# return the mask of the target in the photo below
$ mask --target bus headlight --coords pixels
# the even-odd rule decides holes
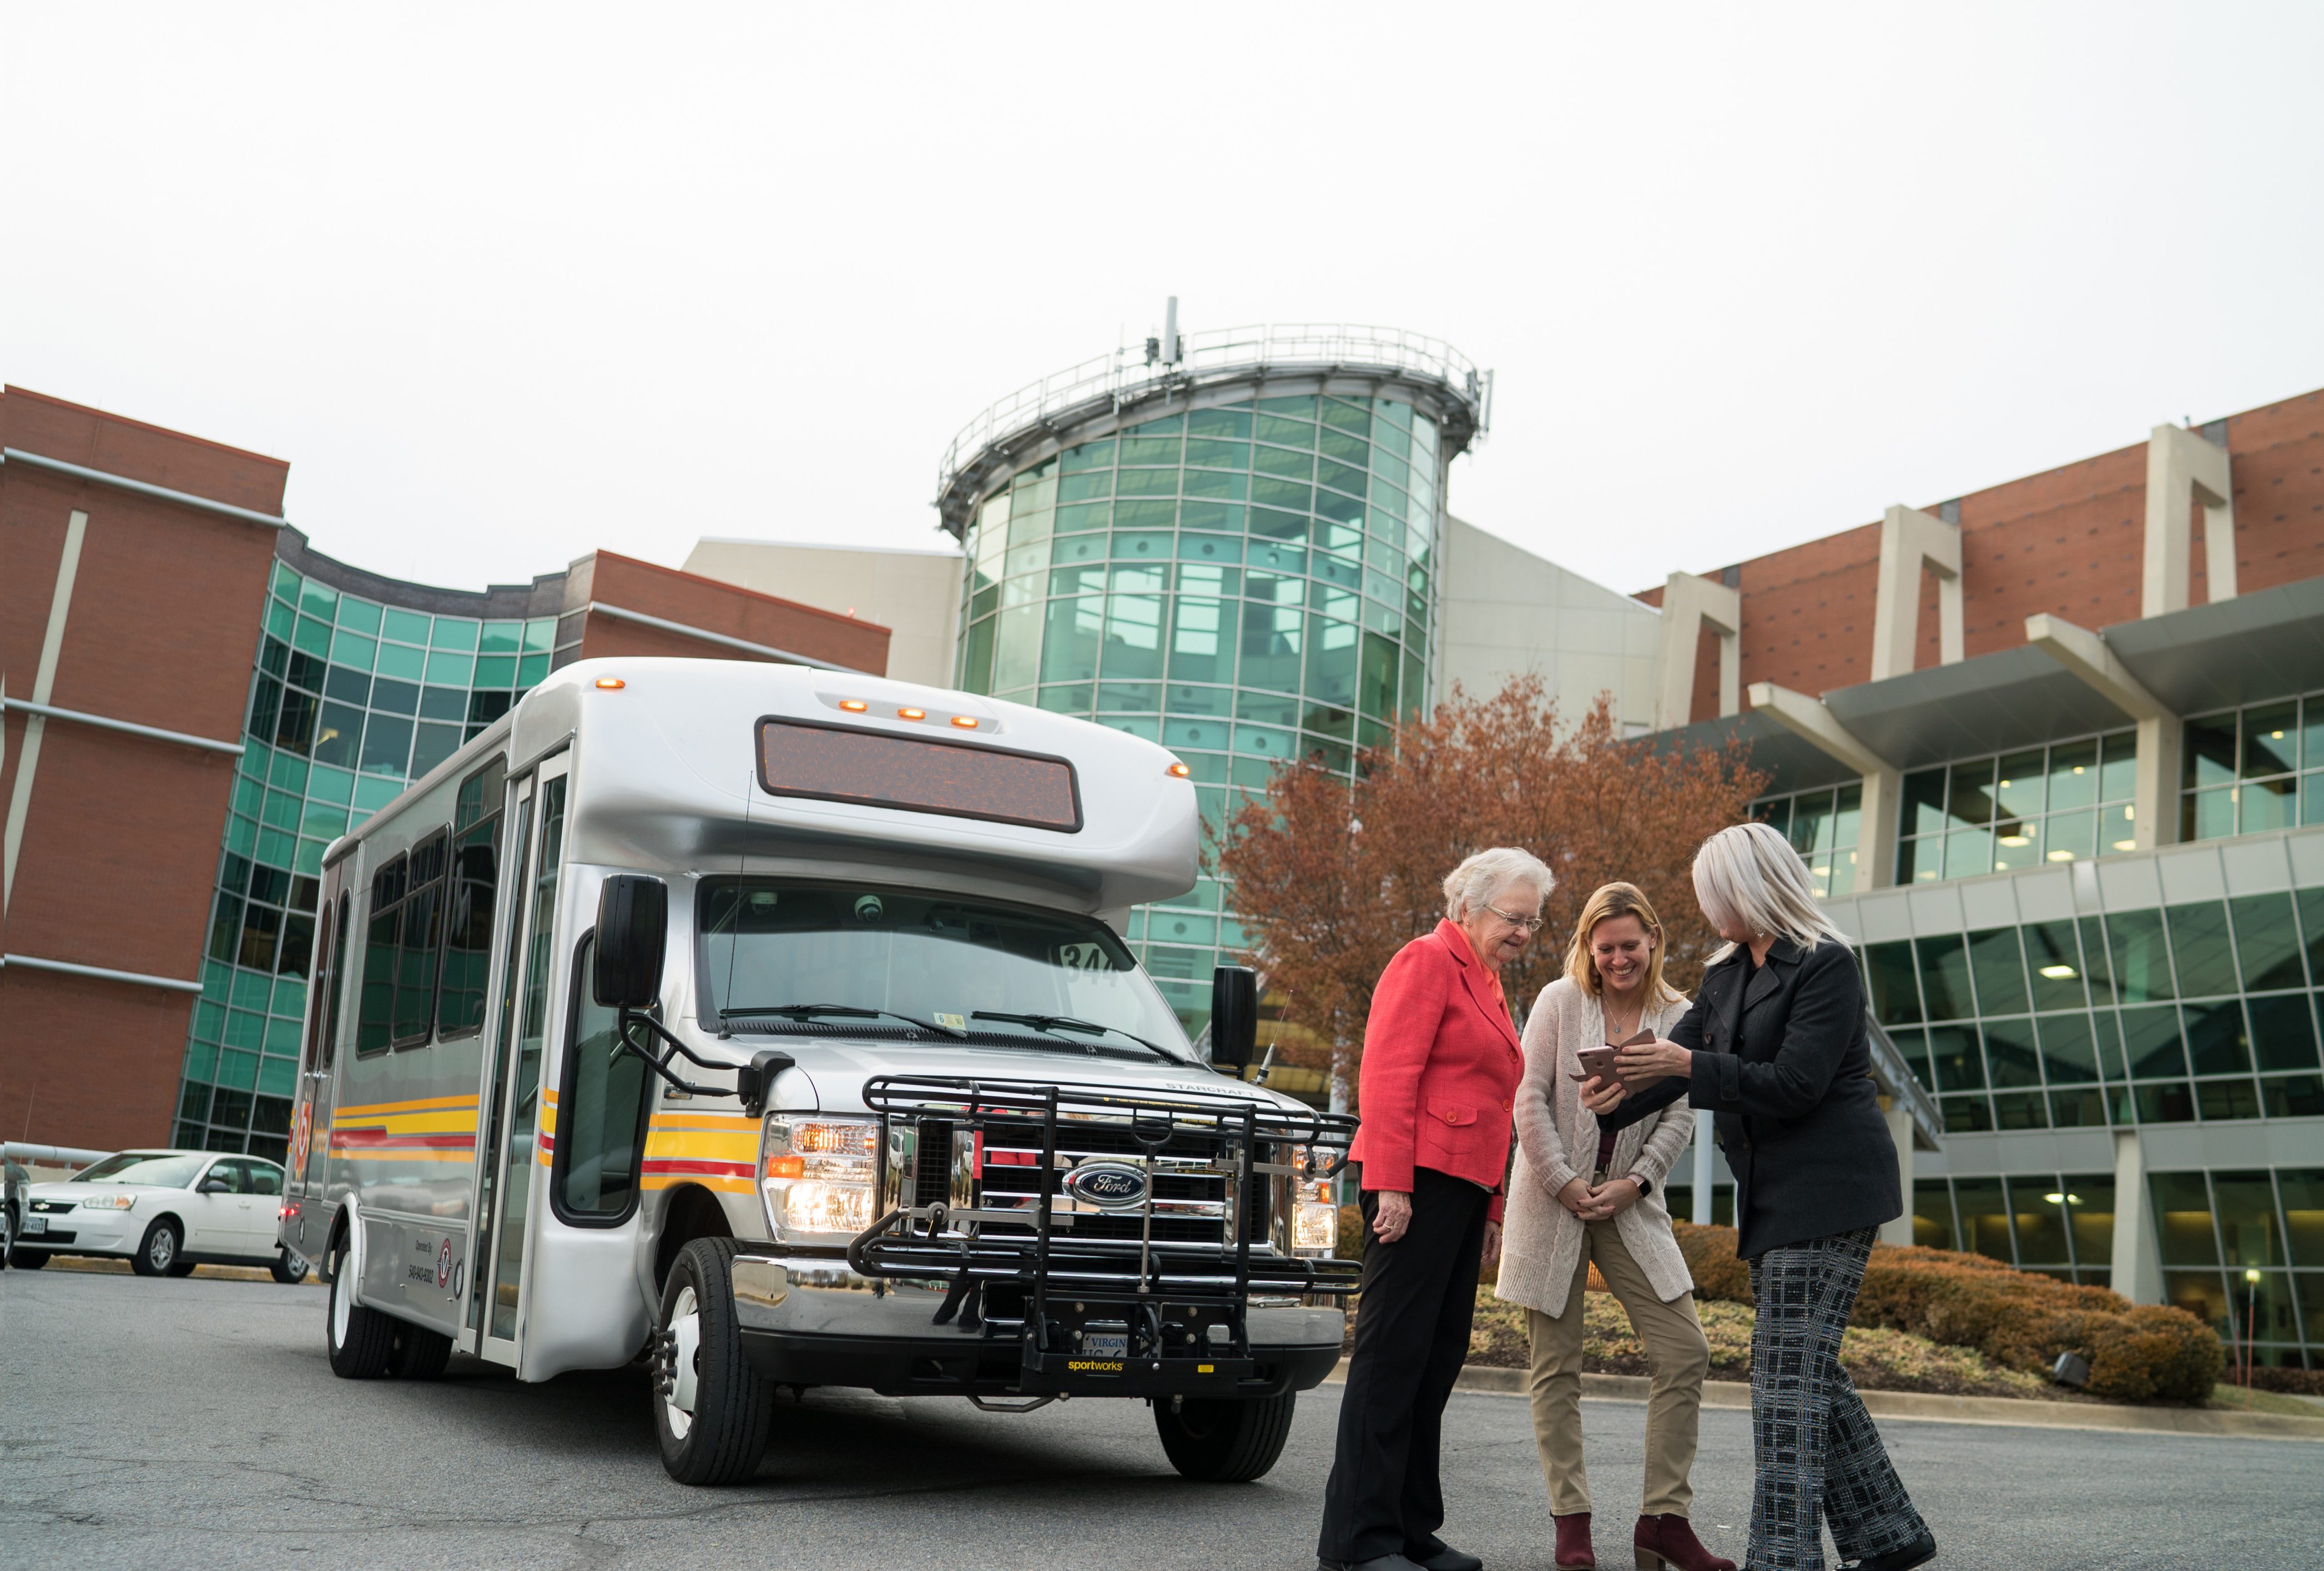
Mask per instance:
[[[875,1218],[878,1125],[868,1120],[806,1118],[779,1114],[769,1118],[763,1142],[760,1187],[770,1230],[779,1242],[844,1242],[870,1226]]]
[[[1337,1244],[1339,1208],[1327,1200],[1308,1198],[1297,1201],[1294,1213],[1294,1253],[1305,1255],[1331,1255]]]

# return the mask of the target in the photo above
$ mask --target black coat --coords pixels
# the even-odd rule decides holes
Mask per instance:
[[[1706,971],[1693,1004],[1668,1039],[1693,1050],[1692,1075],[1655,1085],[1600,1122],[1600,1128],[1620,1128],[1685,1095],[1692,1107],[1714,1112],[1720,1144],[1737,1179],[1738,1254],[1750,1260],[1767,1250],[1886,1224],[1904,1212],[1895,1148],[1872,1077],[1866,1008],[1860,975],[1849,947],[1828,938],[1809,951],[1780,937],[1757,969],[1742,946]]]

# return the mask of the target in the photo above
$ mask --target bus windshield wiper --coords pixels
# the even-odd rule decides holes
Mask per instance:
[[[891,1019],[905,1022],[933,1034],[955,1037],[965,1034],[905,1013],[881,1009],[828,1003],[795,1003],[775,1006],[748,1006],[719,1009],[718,1017],[723,1024],[730,1021],[761,1018],[787,1018],[800,1024],[817,1018]]]
[[[1120,1027],[1056,1014],[1024,1013],[977,1011],[970,1015],[971,1020],[988,1020],[1024,1025],[1043,1032],[1069,1031],[1093,1035],[1118,1034],[1147,1049],[1167,1062],[1177,1063],[1179,1059],[1151,1041]]]

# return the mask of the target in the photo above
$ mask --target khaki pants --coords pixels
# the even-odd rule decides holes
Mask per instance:
[[[1593,1260],[1644,1344],[1651,1372],[1645,1437],[1645,1480],[1641,1514],[1688,1515],[1692,1499],[1690,1474],[1697,1446],[1702,1387],[1709,1366],[1709,1349],[1690,1293],[1664,1303],[1621,1242],[1614,1221],[1586,1224],[1581,1255],[1563,1315],[1554,1317],[1529,1309],[1530,1354],[1529,1392],[1536,1441],[1554,1513],[1562,1516],[1591,1511],[1583,1459],[1580,1385],[1583,1359],[1585,1282]]]

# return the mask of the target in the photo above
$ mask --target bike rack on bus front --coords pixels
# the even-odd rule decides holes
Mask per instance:
[[[1028,1212],[987,1205],[982,1166],[972,1170],[972,1206],[897,1205],[848,1245],[850,1266],[878,1285],[892,1280],[945,1281],[947,1289],[932,1321],[992,1336],[1001,1326],[979,1313],[986,1288],[1010,1284],[1022,1289],[1025,1373],[1047,1384],[1092,1372],[1166,1378],[1175,1372],[1227,1387],[1253,1370],[1245,1314],[1251,1295],[1345,1297],[1360,1285],[1358,1262],[1252,1248],[1250,1206],[1252,1177],[1326,1179],[1344,1167],[1354,1119],[1202,1092],[1160,1095],[1111,1087],[925,1076],[885,1076],[866,1083],[863,1102],[880,1118],[880,1184],[889,1182],[890,1130],[909,1122],[918,1141],[924,1119],[968,1134],[975,1151],[996,1120],[1020,1126],[1038,1117],[1042,1139]],[[1060,1211],[1056,1202],[1068,1197],[1059,1160],[1060,1122],[1127,1132],[1146,1177],[1138,1238],[1061,1238],[1085,1212]],[[1179,1170],[1227,1180],[1215,1242],[1156,1239],[1157,1163],[1167,1144],[1184,1136],[1217,1142],[1207,1169]],[[1052,1295],[1068,1296],[1079,1315],[1119,1309],[1126,1338],[1123,1361],[1092,1359],[1053,1345]],[[1224,1345],[1206,1338],[1180,1357],[1167,1345],[1165,1314],[1172,1308],[1228,1328]],[[1259,1160],[1261,1146],[1310,1148],[1306,1171],[1289,1162]],[[995,1234],[993,1227],[1028,1228],[1028,1234]]]

